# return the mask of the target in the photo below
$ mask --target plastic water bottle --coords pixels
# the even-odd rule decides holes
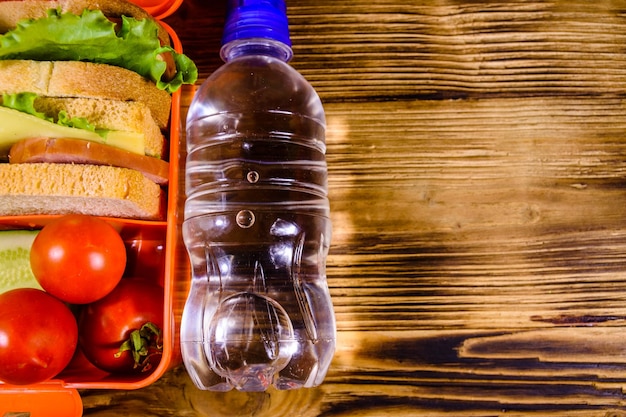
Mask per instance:
[[[325,270],[331,234],[325,154],[325,116],[320,99],[309,83],[287,63],[292,57],[284,0],[236,0],[230,2],[221,52],[225,64],[211,75],[198,90],[190,106],[187,121],[186,200],[182,235],[191,261],[192,281],[181,324],[181,344],[183,359],[188,373],[199,388],[222,391],[234,388],[244,391],[262,391],[273,385],[280,390],[318,386],[325,377],[335,350],[336,326]]]

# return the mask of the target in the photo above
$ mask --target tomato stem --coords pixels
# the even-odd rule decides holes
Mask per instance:
[[[135,369],[141,367],[141,372],[149,371],[152,367],[151,358],[156,355],[161,356],[163,347],[162,338],[162,333],[158,326],[151,322],[146,322],[140,329],[136,329],[131,332],[129,338],[122,343],[119,350],[114,357],[119,358],[125,351],[130,351],[133,357]]]

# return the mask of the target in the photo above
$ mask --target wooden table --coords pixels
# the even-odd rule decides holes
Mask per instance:
[[[377,416],[626,416],[626,6],[626,0],[508,1],[288,0],[288,8],[295,55],[292,64],[314,85],[326,106],[330,194],[334,232],[327,273],[338,322],[338,349],[325,383],[317,389],[260,393],[215,393],[196,390],[181,367],[170,372],[152,386],[135,391],[84,391],[85,416]],[[180,35],[186,53],[198,63],[201,81],[221,64],[218,53],[224,13],[223,1],[186,0],[178,12],[166,20]],[[190,104],[191,89],[184,90],[183,106]]]

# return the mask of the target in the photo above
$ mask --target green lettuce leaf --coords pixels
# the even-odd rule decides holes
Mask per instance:
[[[58,115],[50,116],[44,113],[37,111],[35,105],[35,101],[38,96],[36,93],[25,92],[14,94],[3,94],[0,105],[32,115],[44,120],[64,126],[83,129],[94,132],[105,138],[109,130],[98,129],[85,118],[79,117],[69,117],[66,111],[60,111]]]
[[[185,55],[177,53],[172,47],[160,45],[157,34],[158,28],[157,23],[149,19],[139,20],[122,16],[121,26],[117,33],[115,24],[106,18],[100,10],[85,10],[80,16],[51,9],[47,17],[39,19],[26,19],[19,22],[16,28],[0,36],[0,59],[63,60],[87,61],[118,66],[134,71],[156,83],[157,87],[171,93],[175,91],[183,84],[192,84],[197,80],[198,70],[194,63]],[[166,63],[157,57],[163,52],[171,52],[177,67],[176,76],[171,80],[165,80],[163,76],[166,70]]]
[[[45,113],[38,112],[35,108],[34,103],[38,95],[34,93],[20,93],[18,94],[3,94],[1,104],[6,107],[36,116],[44,120],[53,121],[51,118],[47,117]]]

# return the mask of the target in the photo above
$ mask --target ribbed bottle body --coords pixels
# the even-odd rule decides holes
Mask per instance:
[[[191,260],[192,283],[181,326],[181,343],[185,365],[196,385],[205,389],[260,391],[272,385],[282,389],[314,386],[321,383],[327,371],[335,349],[335,321],[325,273],[331,230],[327,192],[327,171],[325,157],[325,117],[320,99],[307,81],[284,61],[269,54],[243,54],[228,62],[209,77],[196,93],[187,117],[186,201],[184,214],[183,237]]]

